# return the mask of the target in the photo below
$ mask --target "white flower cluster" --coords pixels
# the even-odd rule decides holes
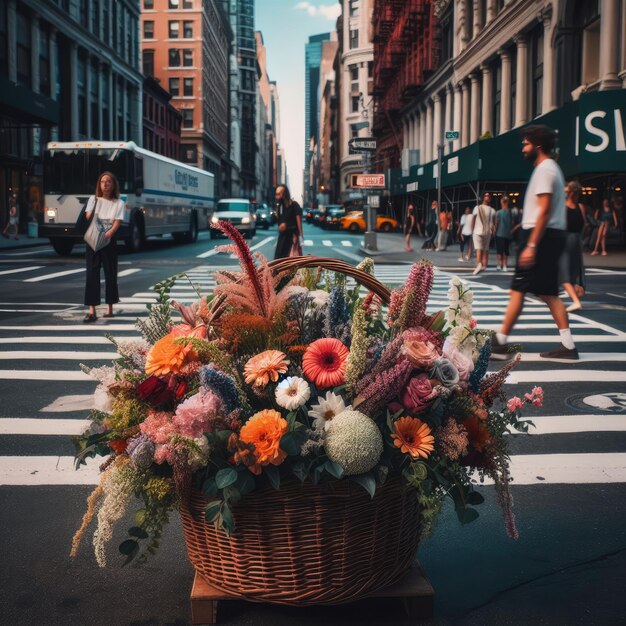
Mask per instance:
[[[474,354],[477,349],[477,339],[471,327],[472,313],[473,292],[457,277],[453,277],[449,283],[449,288],[447,293],[449,304],[445,314],[445,318],[449,331],[446,341],[447,344],[469,356]]]

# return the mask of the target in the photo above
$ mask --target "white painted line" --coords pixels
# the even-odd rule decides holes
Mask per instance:
[[[119,358],[120,355],[114,352],[97,352],[92,351],[88,352],[66,351],[40,351],[20,351],[0,352],[0,361],[5,360],[64,360],[106,360]]]
[[[506,384],[537,383],[567,382],[571,383],[573,379],[580,381],[589,382],[600,382],[605,383],[626,382],[626,371],[596,370],[549,369],[543,370],[514,371],[510,373],[506,380]]]
[[[72,310],[73,309],[0,309],[0,312],[23,313],[59,313]],[[83,305],[75,305],[75,307],[81,306]]]
[[[607,363],[614,362],[626,362],[626,353],[622,352],[590,353],[580,352],[578,363],[584,363],[603,362]],[[522,362],[544,362],[548,363],[552,360],[539,357],[539,353],[530,353],[522,352]]]
[[[510,336],[508,342],[512,344],[524,343],[547,343],[554,344],[554,347],[558,347],[559,337],[555,327],[555,334],[547,335],[532,335]],[[573,339],[576,344],[583,343],[595,343],[593,342],[603,343],[621,341],[626,341],[626,333],[618,337],[605,335],[590,335],[574,334]]]
[[[354,261],[355,261],[359,262],[363,260],[363,257],[361,257],[355,254],[345,251],[340,248],[338,248],[334,251],[341,255]]]
[[[16,418],[0,418],[0,435],[61,435],[68,436],[81,435],[89,428],[90,420],[56,419]]]
[[[608,295],[619,298],[624,299],[626,298],[626,296],[624,295],[615,294],[610,292],[609,291],[607,295]]]
[[[88,344],[104,344],[111,345],[111,342],[104,336],[99,335],[95,336],[34,336],[26,337],[0,338],[0,344]]]
[[[45,249],[32,250],[20,252],[13,252],[9,253],[3,252],[1,254],[13,257],[14,256],[27,256],[33,254],[39,254],[51,252],[53,251],[53,248],[43,248]]]
[[[309,239],[305,239],[304,242],[304,246],[305,246],[309,247],[314,245],[313,240]]]
[[[322,241],[322,244],[327,247],[332,247],[333,244],[331,240],[326,240],[326,239]]]
[[[22,268],[9,270],[0,271],[0,275],[6,275],[20,273],[40,269],[45,266],[30,266]]]
[[[353,247],[353,245],[351,241],[347,240],[342,240],[341,243],[343,246],[348,247]]]
[[[87,466],[83,466],[77,471],[74,467],[74,457],[70,456],[1,456],[0,461],[0,485],[9,485],[33,486],[38,485],[98,485],[100,478],[99,466],[106,461],[106,457],[97,457],[93,459],[87,459]]]
[[[219,251],[215,248],[213,248],[203,253],[196,255],[196,258],[207,258],[214,255],[219,254]]]
[[[108,323],[104,322],[103,324],[88,324],[48,325],[18,326],[9,326],[11,325],[0,326],[0,330],[16,331],[23,332],[31,331],[35,332],[46,331],[71,332],[80,331],[90,331],[96,328],[111,331],[133,331],[138,332],[134,324],[128,324]],[[120,315],[115,318],[121,319]],[[131,318],[133,321],[137,318]]]
[[[85,272],[87,268],[78,268],[80,269],[68,270],[64,271],[32,278],[26,279],[22,282],[39,282],[52,279],[79,273]]]
[[[52,370],[0,370],[0,380],[30,380],[53,381],[61,381],[65,382],[72,381],[78,381],[85,382],[90,381],[95,383],[96,381],[80,370],[60,370],[56,371]]]
[[[135,268],[133,269],[127,269],[122,271],[118,273],[118,278],[128,276],[138,272],[142,271],[141,268]]]
[[[587,432],[621,432],[626,431],[626,414],[616,415],[602,415],[590,414],[588,415],[563,415],[534,417],[530,419],[534,424],[536,428],[530,428],[531,435],[561,434]]]
[[[273,236],[268,236],[255,245],[250,247],[250,250],[253,251],[258,249],[262,247],[268,243],[274,240],[276,238]]]
[[[40,413],[67,413],[75,411],[80,411],[92,409],[93,404],[93,394],[87,394],[85,395],[67,395],[56,398],[51,404],[47,405],[39,410]]]
[[[549,323],[538,322],[540,323],[515,323],[515,330],[530,330],[535,329],[540,330],[551,329],[556,329],[555,322]],[[479,324],[479,328],[497,331],[501,328],[501,323],[491,324]],[[570,329],[579,329],[583,328],[585,329],[596,328],[589,324],[583,323],[574,323],[570,322]]]

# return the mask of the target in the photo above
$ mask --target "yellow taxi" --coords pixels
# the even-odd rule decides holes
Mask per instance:
[[[341,229],[353,232],[364,232],[366,229],[366,222],[363,210],[351,211],[341,218]],[[376,215],[376,231],[390,232],[398,228],[399,222],[394,218],[382,215]]]

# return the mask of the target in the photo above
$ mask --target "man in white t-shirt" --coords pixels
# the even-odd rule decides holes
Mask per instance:
[[[560,166],[550,157],[556,144],[556,132],[545,126],[529,126],[523,130],[522,152],[525,158],[533,162],[535,168],[529,182],[524,201],[517,265],[511,287],[511,295],[500,331],[492,336],[492,359],[508,359],[513,355],[506,342],[522,310],[526,293],[533,293],[547,304],[559,330],[561,344],[557,349],[540,353],[541,357],[561,362],[577,361],[579,356],[571,335],[567,312],[559,296],[559,259],[564,249],[566,230],[565,182]]]
[[[477,274],[488,266],[488,255],[491,238],[495,232],[495,224],[496,214],[495,209],[490,206],[491,202],[491,197],[489,193],[484,193],[482,203],[474,208],[472,215],[472,223],[473,241],[476,252],[477,264],[473,274]]]

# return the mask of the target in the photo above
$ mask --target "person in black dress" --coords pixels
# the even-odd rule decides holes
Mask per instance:
[[[302,208],[291,198],[288,187],[283,184],[276,187],[275,197],[278,216],[277,220],[279,233],[275,251],[274,259],[285,258],[292,256],[298,256],[302,255],[303,236],[302,221]]]

